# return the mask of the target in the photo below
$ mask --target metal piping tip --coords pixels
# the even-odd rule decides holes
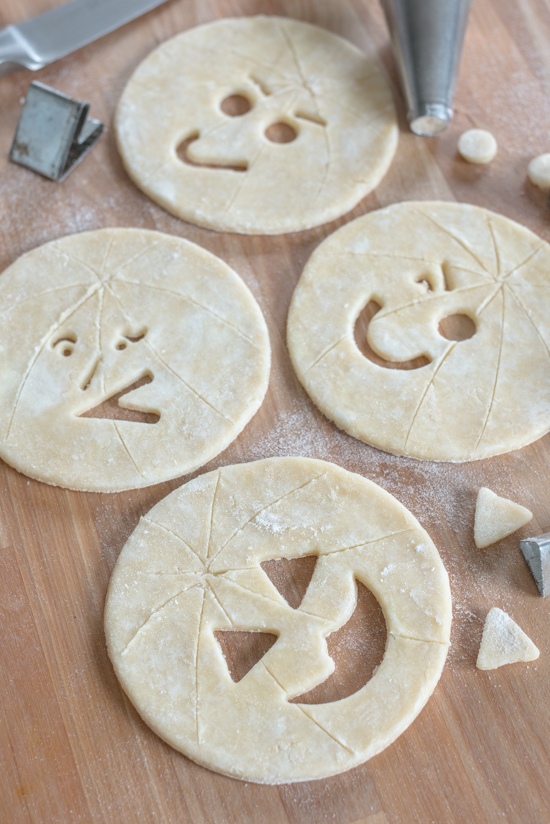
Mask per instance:
[[[421,113],[420,109],[416,112],[409,111],[408,116],[410,128],[416,134],[422,136],[435,136],[446,130],[452,117],[452,109],[439,104],[426,104]]]
[[[434,136],[444,131],[449,125],[453,111],[452,106],[461,52],[471,0],[381,0],[390,32],[395,57],[408,110],[407,114],[411,130],[417,135]]]

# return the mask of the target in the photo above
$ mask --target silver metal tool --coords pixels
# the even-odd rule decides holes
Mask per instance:
[[[10,25],[0,30],[0,75],[23,68],[37,70],[99,38],[161,4],[167,0],[72,0],[51,10],[17,25]]]
[[[533,576],[541,595],[544,597],[550,593],[550,531],[537,537],[520,540],[520,546],[521,550]]]
[[[29,87],[9,156],[11,160],[53,180],[61,181],[93,146],[103,131],[103,124],[98,120],[88,116],[89,105],[83,101],[74,100],[63,93],[38,82],[32,82]]]
[[[436,136],[447,128],[452,116],[452,106],[461,52],[471,0],[381,0],[390,32],[395,57],[408,110],[408,118],[411,130],[419,136]]]

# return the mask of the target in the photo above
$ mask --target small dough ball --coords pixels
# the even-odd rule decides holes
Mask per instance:
[[[497,152],[497,142],[493,135],[488,131],[479,129],[472,129],[463,133],[458,140],[458,152],[467,161],[474,164],[486,164],[493,160]]]
[[[550,153],[546,153],[533,158],[528,165],[528,175],[530,182],[544,190],[550,190]]]

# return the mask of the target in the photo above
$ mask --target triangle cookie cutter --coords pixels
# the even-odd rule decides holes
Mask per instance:
[[[26,167],[54,181],[61,181],[83,158],[96,142],[103,131],[103,122],[88,116],[89,104],[82,101],[75,100],[63,93],[34,80],[28,90],[9,155],[10,160]]]
[[[528,565],[542,597],[546,597],[550,592],[550,531],[537,537],[524,539],[519,542],[521,550]]]

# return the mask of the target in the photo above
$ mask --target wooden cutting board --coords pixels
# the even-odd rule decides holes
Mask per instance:
[[[246,281],[267,317],[273,350],[271,386],[262,408],[238,439],[204,469],[276,455],[304,455],[331,460],[378,482],[411,509],[434,539],[450,574],[454,604],[452,647],[439,686],[418,719],[392,746],[360,768],[325,781],[269,787],[243,783],[204,770],[167,746],[144,724],[124,696],[106,656],[101,614],[110,573],[122,546],[141,516],[182,480],[113,495],[73,493],[30,480],[0,464],[0,699],[0,821],[5,822],[236,824],[392,824],[399,822],[550,822],[550,603],[540,597],[518,547],[518,538],[550,527],[550,437],[507,456],[467,465],[441,465],[396,458],[362,444],[336,429],[312,406],[293,373],[283,337],[288,304],[303,265],[315,246],[338,226],[373,208],[408,199],[454,199],[486,206],[521,222],[550,241],[550,214],[543,195],[525,180],[528,159],[550,149],[550,7],[541,0],[474,0],[451,129],[439,139],[416,138],[407,130],[386,30],[377,0],[172,0],[164,6],[39,73],[21,72],[0,79],[0,271],[25,251],[65,234],[108,226],[138,226],[189,238],[227,261]],[[189,27],[218,17],[271,13],[303,18],[343,35],[361,47],[372,40],[392,80],[401,119],[401,141],[395,161],[379,188],[343,219],[311,231],[279,237],[242,237],[210,232],[176,220],[144,197],[124,174],[115,146],[111,121],[116,103],[133,69],[156,44]],[[88,158],[61,184],[49,182],[6,160],[29,80],[38,79],[91,104],[91,113],[105,122],[108,131]],[[349,633],[333,645],[340,677],[331,686],[335,696],[371,672],[383,647],[384,628],[375,604],[363,593]],[[541,649],[540,660],[483,673],[476,670],[475,661],[485,614],[495,604],[510,613]],[[475,497],[482,484],[531,508],[533,522],[492,550],[476,550],[472,534]],[[456,156],[457,135],[471,125],[491,129],[500,144],[497,159],[487,168],[470,167]],[[56,0],[2,0],[0,26],[21,20],[59,4]],[[226,651],[238,670],[250,653],[243,647]],[[287,590],[308,574],[302,568],[291,578],[279,570]]]

